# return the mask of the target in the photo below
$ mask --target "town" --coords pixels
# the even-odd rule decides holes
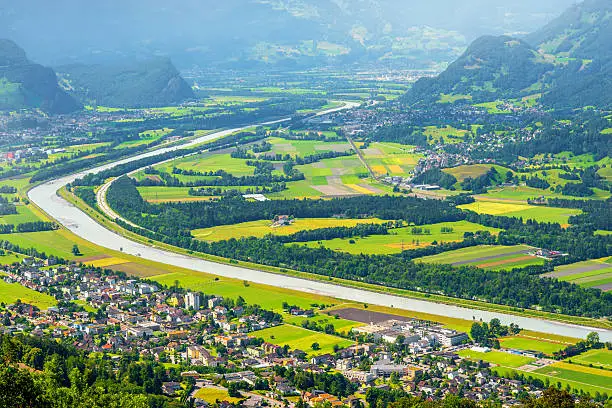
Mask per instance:
[[[231,396],[225,402],[242,400],[245,406],[294,406],[298,404],[360,407],[369,394],[401,388],[406,394],[436,401],[451,393],[482,401],[493,398],[505,404],[511,404],[528,395],[539,396],[546,385],[539,379],[500,379],[487,363],[462,358],[456,353],[461,350],[490,351],[488,347],[474,346],[466,333],[451,330],[430,322],[412,319],[389,319],[352,328],[347,337],[355,341],[354,345],[344,348],[335,348],[334,353],[319,354],[314,350],[298,350],[259,339],[257,331],[282,324],[284,316],[299,316],[307,320],[315,316],[317,312],[286,305],[285,315],[247,304],[240,296],[237,300],[185,290],[177,286],[168,288],[119,273],[74,263],[65,265],[25,258],[22,262],[5,267],[3,279],[55,297],[59,305],[42,310],[21,301],[3,307],[0,316],[5,334],[27,334],[40,337],[45,336],[71,342],[79,349],[102,356],[117,365],[125,353],[168,364],[167,381],[162,384],[161,392],[171,398],[188,393],[197,406],[207,406],[211,402],[197,397],[211,391]],[[298,373],[316,378],[314,383],[298,381]],[[541,357],[541,353],[532,353],[531,357]],[[516,355],[517,350],[502,350]],[[313,384],[327,384],[318,389]]]

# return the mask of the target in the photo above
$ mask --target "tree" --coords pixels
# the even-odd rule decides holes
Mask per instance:
[[[599,344],[600,342],[600,338],[598,333],[596,332],[592,332],[587,335],[586,340],[589,346],[592,347],[593,347]]]
[[[314,351],[320,350],[320,346],[318,342],[313,342],[311,346],[312,350],[316,350]]]
[[[80,256],[81,254],[80,250],[77,244],[74,244],[72,248],[72,254],[75,256]]]

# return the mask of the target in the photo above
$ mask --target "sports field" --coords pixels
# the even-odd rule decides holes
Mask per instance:
[[[538,351],[551,356],[555,351],[560,351],[569,345],[566,343],[548,341],[544,339],[538,339],[519,336],[512,336],[499,339],[502,348],[523,350]]]
[[[573,363],[596,367],[599,368],[603,367],[605,369],[612,370],[612,351],[605,348],[601,349],[596,349],[590,350],[582,354],[569,358]]]
[[[599,388],[606,390],[608,392],[612,391],[612,371],[604,370],[596,368],[586,367],[580,365],[565,363],[567,362],[559,362],[552,365],[535,370],[534,373],[542,374],[556,378],[573,381]]]
[[[259,331],[253,333],[253,335],[266,341],[281,346],[288,345],[292,349],[299,349],[311,355],[318,355],[332,353],[335,345],[341,348],[345,348],[354,344],[354,342],[338,337],[304,329],[303,328],[285,324],[271,328]],[[311,347],[313,343],[318,343],[320,349],[314,351]]]
[[[418,228],[428,229],[432,232],[430,234],[418,233],[412,233],[412,227],[406,227],[389,230],[389,235],[374,235],[366,237],[357,237],[314,242],[308,242],[306,245],[310,247],[317,247],[321,246],[337,251],[346,252],[354,254],[388,254],[399,253],[403,250],[413,249],[430,245],[435,241],[438,243],[446,242],[463,241],[464,232],[489,231],[493,234],[497,234],[500,230],[465,221],[442,223],[419,226]],[[452,232],[442,232],[442,228],[453,228]]]
[[[192,233],[195,238],[208,241],[218,241],[244,237],[262,237],[269,234],[276,235],[290,235],[301,231],[325,228],[342,227],[352,227],[359,224],[373,224],[384,223],[385,221],[378,219],[348,219],[326,218],[310,218],[306,219],[296,219],[291,225],[276,227],[273,226],[273,222],[269,220],[263,220],[209,228],[193,230]]]
[[[570,216],[580,214],[582,210],[572,209],[535,206],[524,204],[505,203],[499,202],[481,201],[477,201],[473,203],[459,206],[459,208],[473,211],[480,214],[488,214],[492,215],[522,218],[524,220],[532,219],[538,222],[545,222],[558,223],[563,225],[567,225]]]

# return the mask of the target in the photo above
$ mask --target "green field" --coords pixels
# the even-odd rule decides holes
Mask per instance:
[[[564,349],[568,344],[564,343],[546,341],[542,339],[536,339],[517,336],[513,336],[499,339],[501,347],[505,348],[523,350],[538,351],[551,356],[554,352]]]
[[[604,348],[605,349],[598,349],[590,350],[584,353],[577,356],[572,357],[567,360],[571,360],[574,363],[580,364],[588,366],[592,365],[595,367],[602,367],[609,370],[612,370],[612,351]]]
[[[4,215],[0,217],[0,224],[13,224],[15,225],[28,222],[33,222],[40,221],[40,219],[28,206],[22,205],[17,205],[16,207],[18,214]]]
[[[361,149],[365,159],[372,169],[377,175],[384,176],[388,175],[395,176],[407,176],[415,167],[423,155],[419,154],[413,153],[414,147],[395,143],[386,143],[376,142],[369,145],[368,149]]]
[[[444,169],[443,171],[448,174],[452,175],[460,182],[464,180],[469,177],[472,178],[476,178],[485,174],[493,167],[501,174],[506,174],[510,169],[501,166],[488,164],[474,164],[472,165],[463,165]]]
[[[577,284],[586,287],[597,287],[606,285],[612,283],[612,265],[611,258],[601,258],[603,259],[591,260],[556,267],[554,272],[545,275],[558,278],[557,279]]]
[[[535,359],[519,355],[496,351],[491,351],[486,353],[482,352],[473,351],[469,349],[465,349],[458,352],[461,357],[476,361],[480,360],[501,366],[511,368],[515,368],[520,367],[535,361]]]
[[[539,379],[546,383],[547,379],[551,385],[555,385],[559,382],[564,389],[568,385],[574,390],[581,390],[594,396],[596,392],[602,393],[610,393],[610,387],[603,387],[595,385],[582,381],[585,378],[572,378],[572,371],[569,371],[569,375],[560,376],[554,375],[551,373],[540,373],[539,370],[527,372],[501,366],[493,369],[499,375],[508,377],[514,372],[523,374],[526,378],[530,377]],[[564,374],[568,374],[567,370]]]
[[[500,216],[514,217],[521,218],[525,221],[531,219],[540,222],[545,222],[558,223],[563,225],[567,225],[570,216],[580,214],[581,210],[574,209],[533,206],[525,204],[519,204],[485,201],[477,201],[473,203],[459,206],[459,208],[473,211],[480,214],[486,214]]]
[[[310,247],[316,247],[323,246],[330,249],[355,254],[388,254],[399,253],[403,250],[412,249],[429,245],[434,241],[440,242],[462,241],[465,232],[471,232],[487,230],[493,234],[497,234],[501,230],[484,226],[466,221],[460,221],[419,226],[421,228],[427,228],[431,230],[431,234],[426,235],[422,234],[412,234],[412,227],[407,227],[389,230],[389,235],[374,235],[366,237],[358,237],[315,242],[309,242],[305,244]],[[450,227],[455,230],[450,233],[441,233],[442,227]]]
[[[483,246],[469,247],[430,256],[424,257],[417,259],[421,262],[430,263],[441,263],[470,262],[470,261],[478,258],[498,256],[504,256],[510,253],[530,249],[530,247],[522,245],[516,246]]]
[[[565,380],[573,381],[603,389],[609,392],[612,390],[612,372],[606,370],[594,369],[577,365],[572,365],[561,362],[535,370],[535,373],[541,374]]]
[[[300,231],[324,228],[343,227],[352,227],[359,224],[383,223],[385,221],[378,219],[347,219],[325,218],[310,218],[308,219],[296,219],[291,225],[279,227],[273,227],[271,220],[263,220],[223,226],[201,229],[192,231],[192,235],[197,239],[211,241],[218,241],[244,237],[263,237],[268,234],[277,235],[290,235]]]
[[[235,299],[241,295],[249,304],[257,304],[267,309],[271,309],[277,311],[282,311],[282,303],[284,302],[304,308],[310,308],[312,304],[325,302],[329,302],[331,299],[311,294],[302,293],[270,286],[258,285],[248,283],[191,271],[180,271],[154,276],[149,278],[155,281],[168,286],[173,286],[176,280],[179,282],[181,287],[204,292],[206,294],[222,296]]]
[[[172,174],[172,168],[175,167],[185,170],[190,170],[200,172],[223,170],[235,176],[253,175],[255,167],[247,166],[245,159],[232,158],[229,153],[224,154],[204,153],[191,156],[155,166],[155,168]],[[190,179],[196,179],[192,176],[174,175],[182,180],[189,180],[185,177],[193,177]]]
[[[442,128],[434,126],[427,126],[424,131],[424,134],[428,137],[428,141],[436,143],[441,139],[446,144],[450,144],[459,143],[463,141],[465,136],[469,131],[462,129],[458,129],[454,127],[448,125]]]
[[[273,146],[270,152],[261,153],[264,155],[279,154],[283,155],[290,154],[292,157],[299,156],[303,157],[319,153],[332,151],[343,152],[351,150],[351,147],[347,141],[333,141],[329,142],[314,140],[292,140],[275,137],[271,137],[266,140]],[[337,137],[336,132],[316,132],[329,137]]]
[[[7,304],[15,303],[18,299],[25,303],[34,305],[43,310],[56,305],[57,303],[56,299],[50,296],[25,287],[17,283],[10,284],[1,279],[0,280],[0,302]]]
[[[203,400],[210,404],[214,404],[218,401],[220,402],[225,401],[234,404],[240,402],[241,400],[240,398],[230,397],[227,390],[222,388],[217,388],[207,387],[199,389],[195,394],[195,397]]]
[[[67,259],[76,259],[99,255],[103,254],[102,249],[86,241],[79,239],[76,242],[81,252],[82,256],[76,257],[72,254],[72,248],[75,242],[69,238],[70,234],[64,230],[58,230],[56,231],[47,231],[41,232],[21,233],[5,235],[3,239],[24,248],[34,248],[49,255],[53,255]]]
[[[318,314],[311,318],[307,318],[295,316],[289,316],[291,315],[284,316],[283,321],[288,324],[300,326],[304,320],[308,320],[311,323],[315,323],[320,326],[324,326],[328,324],[332,324],[336,330],[341,333],[348,333],[352,328],[365,325],[362,323],[343,319],[339,319],[333,318],[333,312],[331,317],[325,314]]]
[[[335,345],[341,348],[345,348],[354,344],[354,342],[338,337],[304,329],[303,328],[285,324],[271,328],[252,333],[254,337],[262,338],[266,341],[281,346],[288,345],[292,349],[299,349],[311,355],[318,355],[332,353]],[[310,347],[315,342],[319,344],[320,350],[314,350]]]

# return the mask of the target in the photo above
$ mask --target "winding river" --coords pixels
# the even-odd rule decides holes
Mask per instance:
[[[566,336],[585,338],[589,332],[597,331],[602,341],[612,341],[612,331],[567,324],[546,320],[485,311],[372,292],[361,289],[349,288],[324,282],[308,280],[235,266],[217,263],[138,243],[107,229],[92,219],[87,214],[58,195],[57,190],[78,178],[90,173],[96,173],[120,164],[188,147],[221,137],[245,128],[236,128],[207,135],[193,140],[185,144],[160,149],[100,166],[96,168],[43,183],[27,192],[29,199],[59,223],[78,236],[102,247],[170,265],[226,277],[293,290],[364,303],[458,318],[468,320],[474,318],[488,321],[497,317],[504,324],[514,323],[525,329]],[[342,107],[324,112],[328,113],[341,109],[352,108],[356,104],[346,104]]]

